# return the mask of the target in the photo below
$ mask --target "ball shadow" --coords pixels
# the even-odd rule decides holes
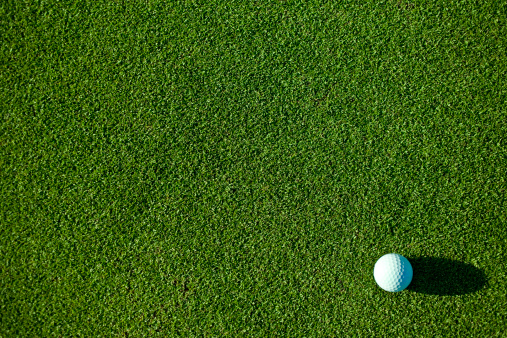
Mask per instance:
[[[475,292],[487,286],[487,279],[485,273],[481,270],[470,264],[460,262],[441,258],[422,257],[420,258],[408,258],[414,270],[412,282],[407,289],[416,292],[434,295],[461,295]]]

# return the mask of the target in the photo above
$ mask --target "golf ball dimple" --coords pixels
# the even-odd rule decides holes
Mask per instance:
[[[411,264],[404,256],[395,253],[391,253],[383,256],[377,261],[374,267],[374,277],[377,284],[383,289],[390,292],[396,292],[404,290],[409,285],[412,280],[413,274],[413,270]]]

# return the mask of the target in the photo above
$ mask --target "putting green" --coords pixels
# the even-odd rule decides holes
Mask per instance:
[[[0,4],[0,112],[0,337],[84,336],[171,336],[439,336],[500,337],[506,335],[506,198],[506,35],[506,1],[145,1],[7,1]],[[414,268],[414,279],[406,291],[388,294],[375,284],[372,268],[378,258],[391,251],[407,256]]]

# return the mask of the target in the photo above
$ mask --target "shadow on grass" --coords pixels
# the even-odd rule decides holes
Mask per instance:
[[[420,258],[408,258],[414,270],[412,283],[406,289],[416,292],[435,295],[461,295],[475,292],[483,288],[487,285],[487,279],[485,273],[481,270],[472,265],[447,259],[439,258],[424,257]]]

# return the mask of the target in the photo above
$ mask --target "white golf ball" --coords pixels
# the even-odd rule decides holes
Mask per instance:
[[[395,253],[391,253],[383,256],[377,261],[374,267],[374,277],[377,284],[383,289],[390,292],[396,292],[404,290],[409,285],[412,280],[413,274],[413,270],[411,264],[404,256]]]

